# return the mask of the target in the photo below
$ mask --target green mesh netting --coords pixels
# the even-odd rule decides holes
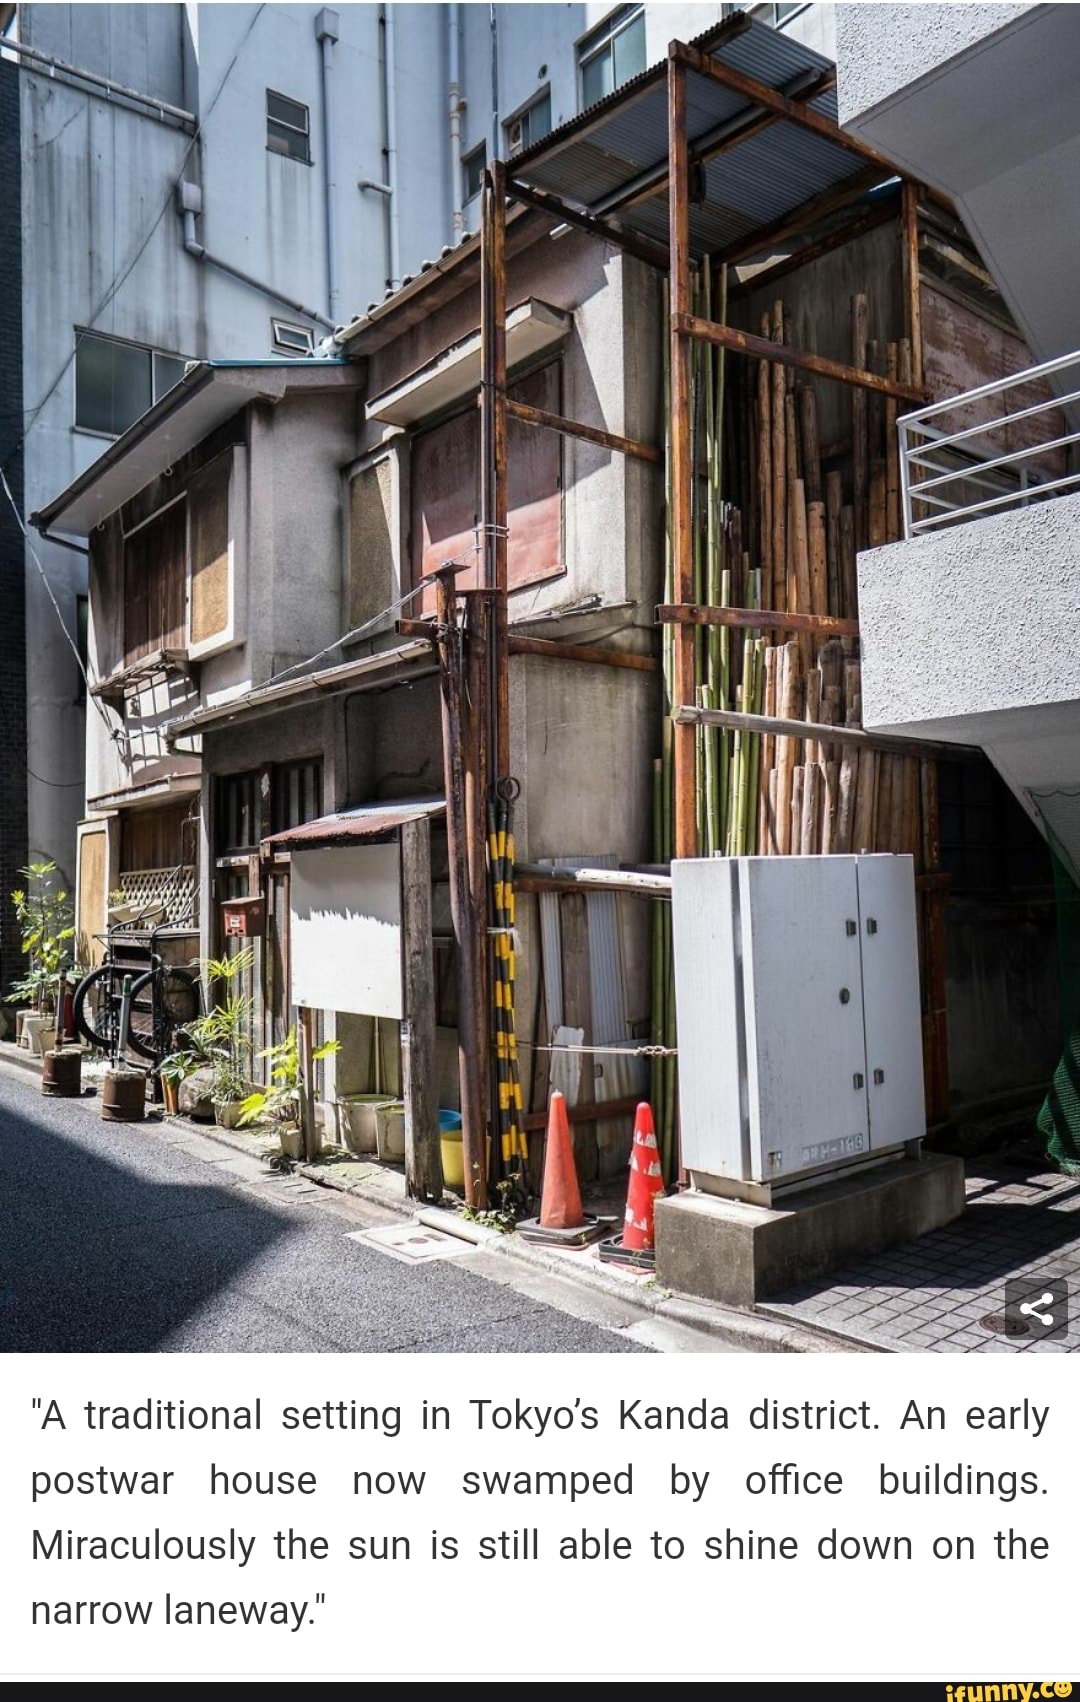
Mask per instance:
[[[1064,1051],[1037,1119],[1037,1127],[1047,1142],[1047,1157],[1063,1172],[1080,1175],[1080,891],[1068,860],[1051,841],[1056,907],[1062,1027]]]

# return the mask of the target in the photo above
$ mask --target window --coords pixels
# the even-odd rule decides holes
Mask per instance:
[[[319,757],[306,760],[276,765],[272,771],[271,782],[271,831],[275,833],[297,827],[318,817],[322,809],[322,762]]]
[[[76,328],[75,389],[75,424],[80,429],[118,437],[183,377],[186,363],[183,358],[117,338]]]
[[[479,410],[473,407],[417,435],[412,442],[409,486],[411,494],[410,538],[414,584],[448,560],[476,563],[476,528],[479,518]],[[562,519],[562,455],[559,435],[509,419],[507,432],[508,578],[511,589],[537,582],[563,572]],[[560,364],[556,360],[511,384],[511,397],[553,413],[561,411]],[[460,575],[457,584],[463,590],[477,583],[476,573]],[[434,608],[434,586],[422,593],[425,613]]]
[[[187,540],[187,498],[180,498],[125,535],[123,543],[124,661],[127,666],[159,649],[183,650],[185,646],[185,624]]]
[[[644,7],[627,5],[618,8],[597,28],[588,34],[578,45],[581,106],[587,108],[647,68]]]
[[[801,12],[807,9],[807,0],[794,0],[794,3],[740,4],[725,4],[723,11],[725,17],[739,11],[747,11],[756,19],[778,30],[783,29],[790,20]]]
[[[306,164],[311,164],[310,143],[310,114],[307,106],[268,89],[266,95],[267,149]]]
[[[467,203],[478,196],[481,190],[486,162],[486,144],[481,144],[462,159],[464,199]]]
[[[549,134],[551,130],[551,101],[550,92],[545,92],[535,100],[515,118],[507,122],[505,126],[508,156],[512,157],[523,151]]]
[[[314,352],[314,335],[312,330],[308,327],[273,318],[271,322],[272,332],[272,346],[277,353],[298,357],[312,356]]]

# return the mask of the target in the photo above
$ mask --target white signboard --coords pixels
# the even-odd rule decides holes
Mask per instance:
[[[297,1006],[398,1019],[403,1015],[401,944],[400,846],[394,842],[292,851],[290,887],[292,1000]]]

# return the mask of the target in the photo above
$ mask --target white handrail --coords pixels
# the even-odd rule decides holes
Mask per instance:
[[[899,442],[904,535],[907,539],[943,525],[960,522],[1009,506],[1024,506],[1080,484],[1080,473],[1067,470],[1077,462],[1069,455],[1080,447],[1080,429],[1069,430],[1066,410],[1080,405],[1080,388],[1061,394],[1050,392],[1040,401],[946,433],[931,422],[945,415],[961,415],[965,409],[1023,386],[1040,383],[1061,372],[1080,367],[1080,352],[1074,352],[900,417],[897,422]],[[1000,443],[976,441],[1044,416],[1050,431],[1045,439],[1002,452]],[[1031,465],[1039,456],[1055,458],[1050,466],[1042,470]],[[980,489],[996,493],[979,501]],[[948,451],[956,455],[956,464],[950,468]],[[943,489],[955,488],[954,496],[945,495]]]

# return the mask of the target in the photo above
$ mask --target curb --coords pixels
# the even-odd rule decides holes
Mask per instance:
[[[765,1352],[799,1353],[846,1352],[880,1353],[893,1351],[865,1339],[823,1328],[798,1325],[762,1314],[730,1310],[661,1288],[629,1284],[609,1274],[595,1261],[570,1264],[566,1255],[553,1254],[510,1235],[468,1224],[459,1214],[444,1207],[426,1207],[367,1182],[340,1183],[318,1165],[298,1163],[294,1173],[330,1191],[371,1203],[405,1218],[419,1217],[431,1227],[440,1227],[499,1256],[582,1284],[643,1311],[713,1336],[739,1348]],[[266,1153],[253,1150],[251,1137],[239,1136],[215,1124],[199,1123],[173,1115],[163,1115],[161,1122],[188,1132],[194,1131],[232,1150],[263,1158]]]

